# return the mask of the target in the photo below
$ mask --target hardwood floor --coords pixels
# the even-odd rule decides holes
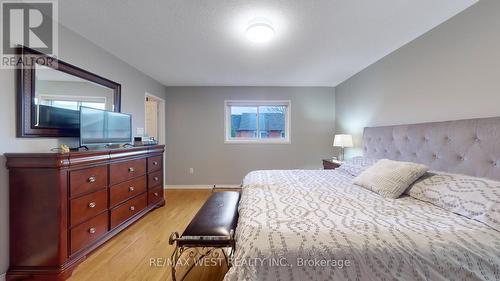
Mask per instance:
[[[87,281],[139,280],[158,281],[171,280],[171,270],[169,265],[159,266],[151,265],[151,259],[159,259],[163,262],[170,258],[175,246],[168,245],[169,235],[174,231],[181,233],[199,209],[211,194],[211,190],[166,190],[165,195],[167,203],[165,207],[157,209],[118,235],[93,253],[74,271],[70,281]],[[222,280],[227,268],[223,267],[195,268],[189,275],[189,280]]]

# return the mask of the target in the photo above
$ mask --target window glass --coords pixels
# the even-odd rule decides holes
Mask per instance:
[[[98,109],[105,110],[106,105],[105,103],[93,102],[81,102],[81,106],[83,106]]]
[[[231,106],[230,110],[231,118],[231,138],[240,139],[248,139],[257,138],[257,107],[235,106]]]
[[[286,111],[286,106],[259,106],[259,129],[261,133],[260,138],[280,139],[285,137],[285,131],[286,123],[285,125]]]
[[[290,101],[253,101],[226,101],[226,121],[225,126],[226,142],[230,142],[281,143],[289,143],[289,137],[288,130],[290,126],[289,121],[289,114],[288,110],[290,105]]]
[[[78,102],[76,101],[66,101],[56,100],[52,100],[51,105],[51,106],[60,108],[76,110],[79,110]]]

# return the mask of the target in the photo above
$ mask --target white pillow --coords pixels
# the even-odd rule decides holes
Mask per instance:
[[[428,168],[424,165],[415,163],[395,161],[386,159],[382,159],[367,169],[354,179],[353,183],[375,192],[386,198],[397,198],[402,194],[403,194],[408,187],[425,173],[427,172]]]
[[[430,172],[425,174],[422,178],[414,183],[409,189],[408,194],[412,197],[420,200],[425,201],[450,211],[481,222],[490,226],[500,231],[500,182],[471,176],[441,172]]]

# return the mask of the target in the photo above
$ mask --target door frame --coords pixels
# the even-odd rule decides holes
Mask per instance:
[[[161,98],[156,95],[147,92],[145,93],[144,102],[145,113],[144,116],[144,132],[147,133],[147,124],[146,117],[147,107],[146,100],[147,98],[151,98],[159,102],[158,123],[158,143],[161,144],[165,144],[166,140],[165,129],[166,129],[165,110],[165,99]]]

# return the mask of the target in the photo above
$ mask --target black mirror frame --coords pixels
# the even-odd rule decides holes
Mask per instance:
[[[33,102],[35,95],[35,63],[26,63],[30,61],[33,62],[36,60],[36,64],[43,65],[98,84],[113,89],[114,95],[114,112],[121,112],[121,85],[110,80],[70,64],[23,46],[17,48],[17,53],[19,57],[20,65],[17,69],[16,73],[17,83],[17,100],[16,133],[18,138],[30,138],[51,137],[55,138],[64,137],[79,137],[79,130],[67,128],[38,128],[33,126],[35,115],[35,106]]]

